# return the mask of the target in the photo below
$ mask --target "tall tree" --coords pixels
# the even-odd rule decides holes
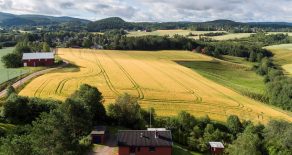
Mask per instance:
[[[102,94],[98,89],[87,84],[82,84],[78,90],[71,96],[71,98],[78,99],[82,100],[85,105],[89,110],[92,116],[93,122],[95,123],[99,123],[105,121],[106,117],[106,112],[105,108],[103,104],[104,100]]]
[[[260,140],[257,134],[254,134],[250,132],[245,132],[239,134],[237,139],[233,141],[234,142],[230,145],[229,146],[227,152],[232,155],[259,155],[261,154],[259,146],[260,146]]]
[[[279,121],[273,120],[269,122],[264,131],[265,143],[265,145],[270,155],[285,155],[292,154],[292,123],[281,121]]]
[[[144,127],[145,123],[142,118],[140,105],[138,103],[137,98],[136,98],[125,93],[117,98],[115,102],[115,103],[109,105],[108,109],[108,113],[110,118],[118,123],[118,124],[133,128],[140,128]]]
[[[43,42],[42,51],[45,52],[50,52],[50,47],[48,43],[47,42]]]
[[[242,125],[238,117],[239,116],[234,115],[230,115],[227,119],[227,126],[231,132],[232,133],[235,135],[241,132],[242,130]]]

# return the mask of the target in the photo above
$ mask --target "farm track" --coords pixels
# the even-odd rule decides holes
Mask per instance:
[[[119,66],[119,67],[131,82],[133,84],[133,88],[138,92],[138,98],[139,100],[143,100],[144,98],[144,94],[140,86],[139,85],[131,76],[122,66],[121,64],[120,64],[114,59],[105,52],[103,50],[103,53],[107,56],[118,66]]]
[[[85,74],[79,77],[73,77],[65,78],[59,82],[59,84],[55,90],[54,93],[57,94],[61,94],[65,84],[72,80],[76,80],[81,79],[92,76],[88,73],[94,72],[93,71],[92,68],[90,68],[91,70],[89,72],[83,73]],[[76,56],[76,55],[72,53],[72,55]],[[80,58],[84,59],[81,57],[80,57]],[[99,74],[98,72],[97,75]]]
[[[49,84],[50,80],[47,80],[43,82],[34,93],[34,97],[40,97],[43,91],[48,84]]]
[[[92,77],[94,77],[102,75],[103,73],[102,69],[101,68],[98,72],[94,72],[94,69],[92,68],[96,67],[92,65],[88,68],[90,68],[90,70],[82,75],[78,77],[64,78],[66,79],[61,80],[56,90],[55,89],[55,94],[62,94],[62,91],[65,84],[73,80],[77,80],[78,82],[77,86],[78,85],[81,85],[82,81],[87,78]],[[83,54],[84,56],[83,52],[78,51],[79,55],[80,56],[76,56],[75,52],[72,52],[72,56],[77,57],[75,58],[80,58],[85,61],[91,61],[91,60],[84,57]]]
[[[116,90],[109,77],[102,65],[99,59],[98,58],[98,57],[95,53],[95,57],[94,55],[97,64],[100,69],[103,76],[105,80],[107,85],[112,92],[117,95],[120,95],[120,93]]]

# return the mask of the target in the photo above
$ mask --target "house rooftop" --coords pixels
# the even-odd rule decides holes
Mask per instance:
[[[209,142],[210,146],[213,148],[224,148],[224,145],[220,142]]]
[[[172,146],[172,144],[173,144],[171,131],[167,130],[161,131],[157,131],[139,130],[122,130],[118,131],[118,138],[117,136],[119,146],[143,146],[147,147],[164,146]]]
[[[54,52],[44,52],[42,53],[23,53],[22,60],[26,60],[37,59],[54,59]]]
[[[106,130],[106,126],[95,126],[91,133],[91,135],[100,135],[105,134]]]

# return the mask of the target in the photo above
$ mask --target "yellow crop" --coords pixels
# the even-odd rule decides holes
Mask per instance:
[[[225,87],[207,79],[190,69],[177,64],[174,60],[189,60],[212,61],[212,58],[206,56],[185,51],[117,51],[95,50],[69,49],[59,49],[58,54],[61,58],[65,59],[79,67],[75,70],[69,70],[65,68],[43,75],[35,79],[26,86],[20,93],[20,95],[59,99],[63,100],[75,91],[82,83],[86,83],[96,87],[102,92],[105,98],[105,104],[113,102],[117,95],[127,92],[139,98],[141,106],[144,108],[154,107],[159,116],[167,116],[176,115],[179,111],[183,110],[187,111],[196,116],[203,116],[208,115],[213,119],[220,121],[225,121],[227,117],[232,114],[238,115],[242,119],[247,119],[256,122],[266,123],[270,118],[281,119],[292,121],[292,117],[280,110],[277,110],[241,95]]]

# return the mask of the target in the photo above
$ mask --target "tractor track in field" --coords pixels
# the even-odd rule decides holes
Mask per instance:
[[[226,108],[231,110],[242,111],[246,116],[245,110],[244,111],[244,106],[233,99],[228,97],[230,99],[234,101],[239,104],[239,105],[235,107],[233,106],[226,106],[218,104],[209,103],[205,102],[202,101],[202,98],[198,100],[198,95],[193,91],[195,90],[190,89],[182,83],[172,77],[168,74],[161,70],[151,65],[147,64],[150,67],[154,68],[159,71],[166,75],[185,89],[186,89],[188,93],[192,94],[196,98],[195,103],[198,104],[198,103],[203,106],[216,106],[225,112],[222,114],[220,113],[219,115],[223,115],[225,116],[227,115]],[[175,104],[182,103],[194,103],[194,101],[190,100],[174,100],[154,99],[150,99],[144,98],[144,94],[143,93],[143,98],[141,98],[142,89],[140,87],[137,83],[125,69],[115,60],[107,53],[103,51],[104,55],[105,55],[111,59],[123,72],[133,85],[134,87],[137,91],[139,96],[138,95],[139,100],[150,102],[159,103],[177,103]],[[106,73],[96,53],[92,52],[91,54],[95,57],[96,61],[95,63],[98,64],[99,67],[101,71],[100,73],[103,73],[103,69],[106,75]],[[112,83],[111,82],[108,76],[104,76],[108,86],[111,90],[112,91],[116,94],[116,93],[112,90],[115,89],[112,84],[113,89],[111,89],[111,84],[108,83],[108,82]],[[94,62],[91,60],[87,59],[82,56],[83,52],[80,52],[80,58],[87,61]],[[193,78],[192,76],[182,71],[177,68],[174,69],[176,69],[190,77]],[[218,113],[207,110],[209,114],[210,113],[216,114],[218,115]],[[93,75],[86,75],[88,76],[78,77],[80,78],[89,77]],[[246,112],[252,112],[251,109],[246,109],[247,110]],[[222,95],[226,96],[224,93],[220,92]],[[196,111],[200,112],[200,110],[196,108]],[[133,57],[128,55],[124,54],[127,56],[131,57]],[[105,78],[108,77],[108,80]],[[144,61],[143,63],[146,64]],[[138,90],[140,89],[141,91]]]
[[[164,71],[160,69],[155,66],[150,65],[151,67],[157,70],[165,75],[171,79],[185,89],[188,93],[192,95],[195,99],[193,102],[194,103],[200,103],[202,102],[202,98],[191,89],[186,86],[178,80],[173,77]]]
[[[153,68],[158,71],[166,75],[168,76],[166,77],[170,77],[173,81],[177,83],[181,86],[189,93],[195,97],[195,100],[191,102],[193,103],[196,102],[194,103],[198,103],[202,102],[202,98],[198,95],[192,90],[190,89],[180,82],[172,77],[172,76],[167,73],[166,73],[160,69],[158,69],[158,68],[151,65],[149,65],[148,61],[147,63],[145,62],[141,62],[147,65],[152,68]],[[121,52],[120,52],[121,53],[125,55],[134,59],[137,59],[132,56]],[[173,103],[177,102],[174,100],[175,101],[171,103]],[[164,100],[167,102],[170,102],[166,100]],[[159,100],[158,98],[157,102]],[[186,101],[188,102],[187,99]],[[162,99],[161,101],[163,101]]]
[[[97,53],[93,53],[94,57],[96,61],[95,63],[97,64],[100,69],[103,76],[105,80],[107,85],[112,92],[117,95],[120,95],[120,92],[118,92],[112,83],[107,73],[103,67],[101,63],[99,57],[98,59]]]
[[[71,77],[69,78],[65,78],[59,82],[57,87],[54,92],[56,93],[54,94],[61,94],[64,86],[68,81],[73,80],[80,78],[81,77]],[[69,54],[73,55],[72,56],[76,57],[76,55],[72,53],[75,53],[73,52]]]
[[[77,77],[64,78],[64,79],[60,81],[58,86],[55,90],[55,92],[54,90],[55,94],[61,94],[64,86],[66,83],[72,80],[78,80],[78,84],[76,85],[80,85],[81,83],[80,81],[83,79],[88,78],[86,77],[98,76],[103,72],[99,71],[98,73],[92,74],[90,73],[95,73],[92,71],[94,71],[92,67],[88,67],[90,68],[90,71],[88,71],[85,73],[84,74],[86,75],[82,75]],[[84,58],[81,54],[80,52],[80,57],[77,58],[80,58],[86,61],[91,61],[89,60]],[[77,57],[75,54],[72,54],[75,52],[71,52],[72,56]]]
[[[146,74],[152,78],[152,80],[156,82],[161,88],[165,88],[166,90],[165,86],[162,85],[161,82],[154,78],[154,76],[150,74],[150,73],[145,70],[143,70],[143,68],[138,65],[135,66],[141,69],[140,70],[144,72]],[[123,55],[125,55],[130,58],[135,58],[133,56],[125,54],[124,52],[118,51],[116,52],[119,53]],[[134,59],[136,62],[137,60],[136,64],[140,62],[141,63],[145,64],[147,63],[140,61],[142,60]],[[148,64],[147,66],[149,66],[151,68]],[[164,92],[166,91],[161,91]]]
[[[134,87],[133,87],[138,93],[138,98],[139,100],[143,100],[144,98],[144,94],[140,86],[139,85],[131,76],[122,66],[121,64],[120,64],[114,59],[106,53],[107,52],[102,51],[105,55],[111,59],[123,72],[130,81]]]
[[[43,82],[37,89],[34,93],[34,95],[35,97],[39,97],[47,85],[49,84],[50,80],[47,80]],[[38,93],[38,96],[37,95]]]
[[[225,106],[223,105],[206,102],[203,102],[201,97],[198,98],[200,98],[198,102],[198,100],[195,100],[195,104],[198,104],[206,106],[216,106],[220,108],[224,111],[224,114],[218,114],[221,115],[227,116],[226,108],[240,111],[244,110],[244,105],[241,104],[236,101],[232,98],[228,98],[234,101],[239,105],[237,106]],[[143,101],[146,101],[159,103],[166,103],[164,102],[171,103],[194,103],[194,101],[180,100],[171,100],[153,99],[143,99]],[[180,82],[173,78],[171,79],[173,80],[186,89],[188,92],[189,93],[193,94],[197,99],[198,97],[198,96],[195,92],[184,85]],[[161,70],[157,68],[147,64],[149,66],[156,69],[157,70],[163,73],[168,75],[168,77],[172,77],[170,75]],[[181,72],[182,72],[188,76],[192,78],[194,77],[192,77],[186,73],[176,68],[175,69],[180,71]],[[252,112],[252,109],[248,108],[250,109],[247,109],[248,112]],[[133,56],[125,54],[126,55],[135,59]],[[226,95],[221,92],[219,93],[223,94],[225,97]],[[124,54],[125,53],[119,52],[120,53]],[[198,110],[196,109],[196,111],[200,111]],[[146,64],[145,62],[142,63]],[[214,111],[213,113],[215,114]]]
[[[222,95],[227,98],[233,101],[239,105],[236,106],[242,109],[240,111],[244,112],[245,111],[249,114],[244,114],[246,115],[250,115],[253,110],[251,108],[247,107],[246,107],[241,103],[240,103],[231,97],[225,94],[213,87],[209,85],[205,82],[201,80],[198,78],[195,79],[199,81],[200,81],[200,82],[205,84],[205,86],[209,87],[211,89],[215,90]],[[191,78],[193,78],[192,76],[188,74],[181,70],[177,69],[177,70]],[[263,113],[259,114],[260,113],[256,114],[259,116],[257,117],[262,116],[263,118]],[[226,110],[228,110],[228,109],[224,109],[225,114],[227,115],[227,114]]]

